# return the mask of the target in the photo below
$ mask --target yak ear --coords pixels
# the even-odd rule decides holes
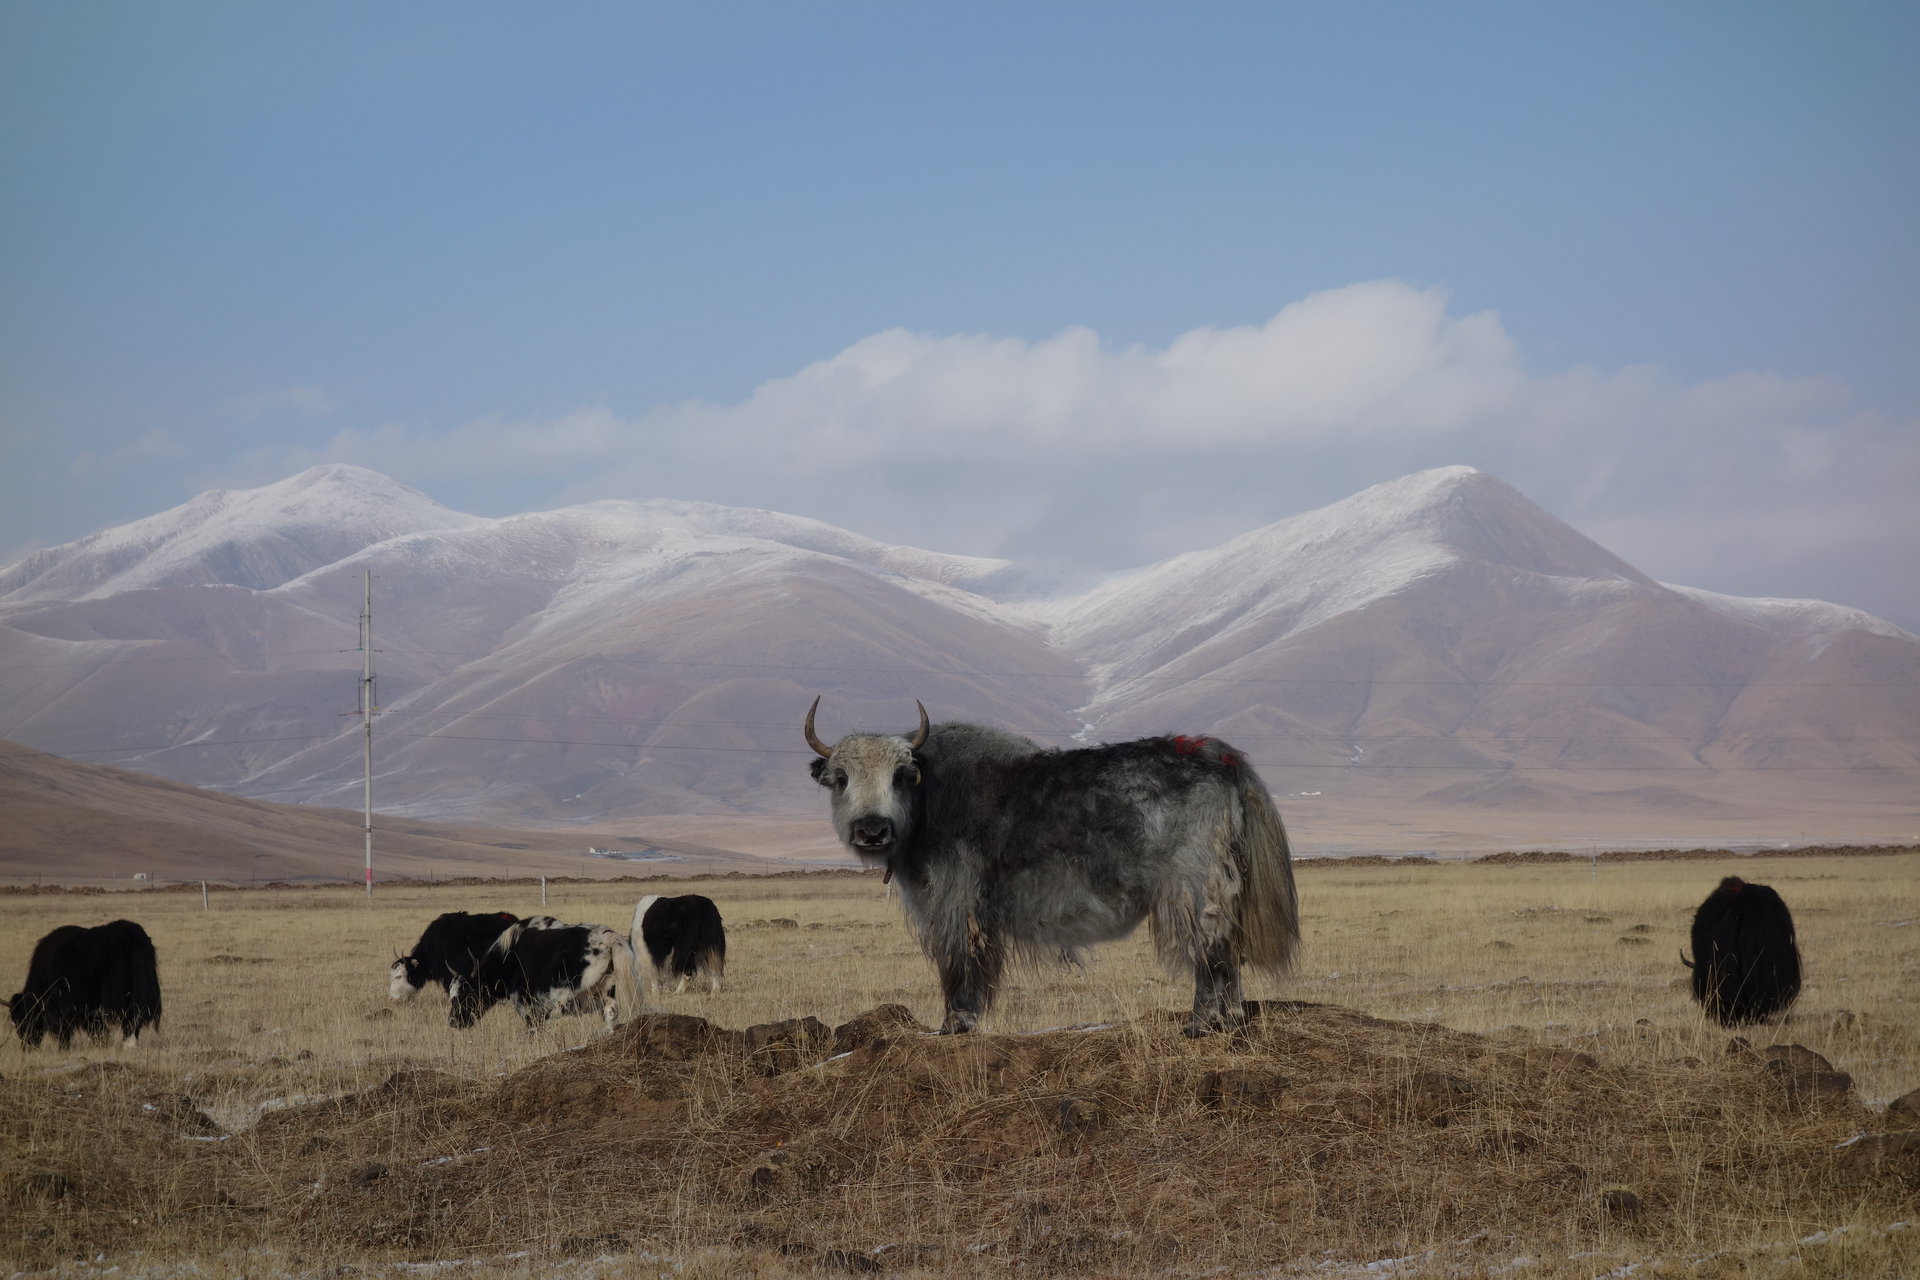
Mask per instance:
[[[810,775],[817,781],[821,781],[822,774],[827,763],[827,758],[821,757],[810,762]]]

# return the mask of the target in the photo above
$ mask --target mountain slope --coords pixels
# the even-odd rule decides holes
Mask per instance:
[[[220,584],[266,590],[374,543],[399,534],[462,526],[474,521],[375,471],[337,464],[312,468],[282,482],[254,490],[211,490],[172,510],[57,547],[37,551],[0,571],[0,599],[10,603],[98,598],[123,592],[157,587]]]
[[[1376,822],[1411,805],[1603,815],[1612,824],[1694,813],[1910,813],[1920,787],[1920,641],[1872,617],[1818,602],[1741,600],[1656,583],[1492,477],[1463,466],[1424,472],[1080,592],[1034,597],[1039,576],[1020,565],[887,545],[804,518],[685,502],[606,502],[491,520],[454,513],[372,472],[329,466],[250,492],[207,495],[172,512],[32,557],[0,573],[0,732],[39,747],[269,799],[351,805],[360,794],[361,740],[354,717],[363,575],[372,572],[381,716],[376,725],[376,794],[383,809],[423,816],[600,823],[636,814],[786,812],[817,806],[797,728],[810,698],[822,694],[821,732],[906,727],[917,698],[938,718],[987,720],[1057,744],[1167,732],[1213,731],[1236,741],[1309,822]]]
[[[363,814],[346,810],[276,805],[198,789],[133,772],[77,763],[0,740],[0,808],[8,817],[0,827],[0,880],[21,881],[41,874],[62,882],[120,880],[142,872],[155,881],[204,878],[234,882],[305,879],[359,879],[365,860]],[[463,875],[603,875],[656,869],[655,864],[593,860],[584,855],[590,843],[628,849],[644,846],[678,858],[657,868],[744,869],[761,865],[754,859],[699,844],[632,834],[590,836],[583,832],[526,832],[424,823],[382,816],[376,819],[376,875],[379,879]]]

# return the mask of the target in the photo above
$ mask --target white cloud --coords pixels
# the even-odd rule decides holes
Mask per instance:
[[[1193,329],[1162,348],[1112,346],[1083,328],[1040,339],[884,331],[758,389],[738,404],[672,403],[626,418],[601,405],[542,420],[481,419],[438,434],[400,425],[340,431],[319,451],[256,457],[258,469],[278,475],[315,460],[356,461],[422,485],[541,480],[557,498],[674,496],[771,507],[816,516],[875,536],[960,552],[1043,556],[1118,568],[1192,548],[1422,467],[1465,462],[1495,473],[1654,575],[1720,590],[1732,578],[1753,590],[1753,557],[1793,558],[1802,545],[1843,578],[1832,594],[1867,606],[1889,555],[1917,558],[1904,503],[1920,488],[1920,429],[1860,410],[1844,384],[1753,370],[1688,385],[1653,369],[1529,371],[1496,314],[1449,315],[1445,293],[1382,280],[1319,293],[1288,305],[1262,325]]]

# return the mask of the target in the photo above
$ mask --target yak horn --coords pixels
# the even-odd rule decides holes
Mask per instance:
[[[814,728],[815,713],[821,699],[817,695],[807,714],[804,725],[804,734],[807,742],[821,757],[830,757],[833,751],[821,742]]]
[[[916,751],[922,747],[926,741],[929,733],[929,720],[923,704],[916,700],[919,717],[919,726],[914,736],[909,740],[909,748]]]

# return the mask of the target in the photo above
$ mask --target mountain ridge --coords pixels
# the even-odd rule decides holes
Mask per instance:
[[[1543,804],[1631,812],[1634,793],[1714,812],[1782,787],[1823,806],[1815,787],[1895,813],[1920,757],[1920,640],[1873,616],[1823,602],[1740,599],[1656,582],[1483,471],[1450,466],[1399,478],[1225,542],[1084,586],[1062,586],[1018,563],[889,545],[802,516],[668,500],[606,501],[490,519],[453,512],[377,473],[335,464],[35,553],[0,572],[0,734],[250,796],[338,805],[359,787],[360,746],[348,720],[363,572],[373,572],[381,706],[377,790],[398,813],[479,820],[608,821],[639,814],[781,812],[811,804],[795,727],[809,698],[823,694],[822,732],[896,723],[917,697],[940,718],[986,719],[1054,744],[1200,728],[1236,739],[1277,789],[1363,812],[1438,797],[1466,807],[1533,796]]]

